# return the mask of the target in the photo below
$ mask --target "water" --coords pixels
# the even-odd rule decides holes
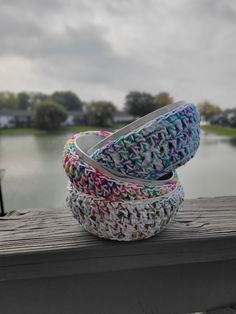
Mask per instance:
[[[5,168],[6,172],[2,183],[3,187],[4,200],[5,206],[7,211],[15,209],[26,208],[61,208],[66,206],[65,200],[67,180],[62,167],[62,153],[64,144],[69,134],[63,135],[49,135],[3,136],[0,137],[0,168]],[[236,139],[232,139],[218,136],[202,134],[201,144],[196,157],[177,171],[184,186],[186,198],[191,198],[230,195],[236,195]]]

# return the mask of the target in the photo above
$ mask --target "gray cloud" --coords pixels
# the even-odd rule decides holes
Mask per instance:
[[[0,0],[1,9],[0,14],[0,89],[15,90],[38,90],[50,92],[56,89],[72,89],[86,100],[104,98],[112,100],[121,106],[127,91],[136,89],[157,93],[162,90],[167,90],[177,99],[189,99],[196,102],[207,98],[224,107],[235,107],[236,91],[234,87],[236,82],[236,65],[234,60],[236,52],[236,6],[234,0],[178,0],[171,2],[160,0],[124,0],[78,1],[74,0],[66,1],[51,0],[45,1],[17,0]]]

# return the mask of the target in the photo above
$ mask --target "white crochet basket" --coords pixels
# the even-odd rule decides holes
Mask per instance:
[[[103,198],[96,198],[78,191],[69,184],[68,189],[67,203],[72,210],[74,216],[84,228],[86,230],[92,234],[102,238],[121,241],[129,241],[142,239],[151,237],[160,232],[172,221],[183,201],[184,196],[183,187],[179,184],[175,190],[170,193],[160,197],[135,201],[109,201]]]

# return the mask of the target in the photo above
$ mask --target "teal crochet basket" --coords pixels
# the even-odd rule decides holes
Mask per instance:
[[[119,130],[102,141],[89,150],[90,156],[106,168],[124,175],[134,177],[146,179],[158,179],[164,175],[183,165],[194,156],[198,148],[200,141],[200,116],[195,106],[191,103],[181,101],[155,111],[147,115]]]

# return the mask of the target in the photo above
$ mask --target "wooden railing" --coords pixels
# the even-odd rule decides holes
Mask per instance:
[[[175,221],[159,235],[150,239],[131,243],[121,243],[103,240],[93,237],[82,229],[67,209],[35,209],[15,211],[0,219],[0,314],[61,314],[71,314],[75,313],[88,314],[100,314],[183,313],[187,313],[229,307],[236,303],[236,197],[220,197],[216,198],[185,201],[184,208],[179,211]],[[218,310],[212,313],[226,313]]]

